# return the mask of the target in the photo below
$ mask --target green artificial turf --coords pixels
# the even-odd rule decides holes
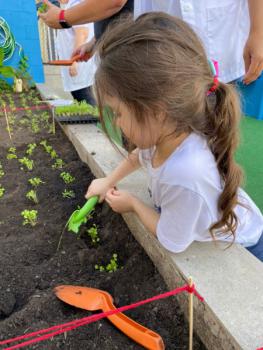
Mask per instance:
[[[253,118],[247,117],[243,117],[241,123],[241,140],[239,148],[236,157],[237,161],[242,167],[244,171],[245,178],[244,189],[250,196],[261,210],[263,213],[263,120],[258,120]]]

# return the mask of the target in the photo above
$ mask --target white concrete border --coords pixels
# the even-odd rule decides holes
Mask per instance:
[[[175,288],[183,284],[188,277],[192,276],[199,292],[205,299],[204,304],[195,298],[194,328],[208,349],[219,350],[241,349],[250,350],[263,346],[263,264],[244,249],[237,245],[225,250],[223,244],[203,243],[195,243],[185,252],[178,254],[173,254],[164,249],[159,243],[143,226],[135,214],[123,214],[124,219],[135,238],[140,243],[154,263],[165,280],[169,288]],[[62,127],[68,137],[75,147],[82,161],[86,162],[96,177],[105,176],[114,169],[122,157],[112,146],[105,136],[93,125],[68,125]],[[127,178],[120,184],[120,188],[127,189],[145,201],[149,203],[145,174],[140,170]],[[177,297],[187,317],[187,294],[181,294]]]

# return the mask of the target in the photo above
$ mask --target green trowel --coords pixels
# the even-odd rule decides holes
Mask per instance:
[[[67,227],[69,231],[73,231],[74,233],[78,233],[81,225],[87,222],[87,217],[94,208],[97,203],[99,199],[99,196],[94,196],[90,198],[89,198],[85,204],[82,208],[74,211],[70,217],[67,223]]]

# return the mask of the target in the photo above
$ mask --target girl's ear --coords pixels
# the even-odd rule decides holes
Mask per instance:
[[[157,112],[156,112],[155,116],[159,123],[164,123],[166,118],[166,113],[163,107],[162,109],[161,109]]]

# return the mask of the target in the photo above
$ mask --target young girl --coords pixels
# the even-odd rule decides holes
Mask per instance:
[[[101,109],[106,105],[110,106],[114,113],[116,125],[121,128],[126,137],[138,147],[108,176],[93,181],[89,187],[86,196],[100,195],[100,200],[105,200],[117,213],[135,212],[148,230],[155,235],[165,248],[175,253],[183,251],[194,241],[220,240],[239,243],[249,248],[254,255],[263,261],[263,217],[254,203],[240,187],[242,177],[241,170],[235,162],[234,156],[238,141],[238,131],[240,114],[238,97],[233,87],[220,82],[214,77],[203,48],[197,37],[187,24],[177,18],[161,13],[151,13],[140,17],[135,21],[127,20],[110,29],[97,48],[100,60],[95,79],[95,90],[98,103]],[[114,188],[120,180],[141,166],[145,167],[150,177],[149,191],[156,209],[149,207],[129,193]]]

